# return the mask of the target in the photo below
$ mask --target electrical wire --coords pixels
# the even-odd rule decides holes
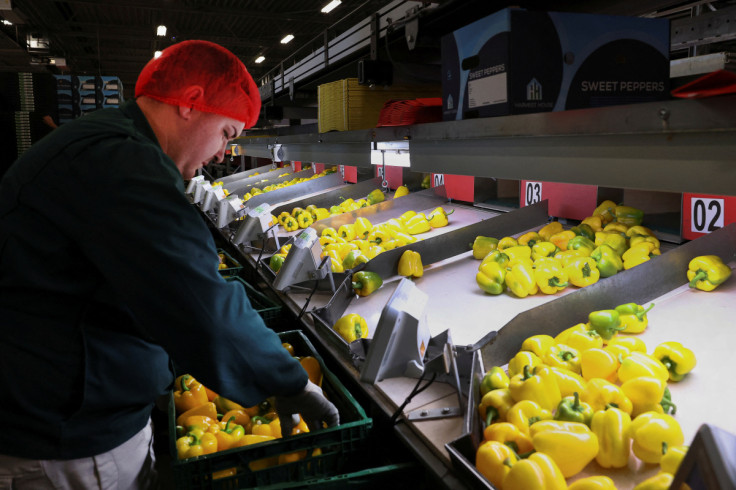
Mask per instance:
[[[310,302],[312,297],[315,293],[318,287],[319,283],[319,279],[314,281],[314,285],[303,306],[297,317],[297,320],[300,320],[304,314]],[[321,269],[330,258],[326,255],[322,260],[318,268]]]
[[[399,417],[403,411],[406,406],[410,403],[413,397],[417,395],[428,388],[434,381],[438,373],[433,373],[432,376],[426,384],[420,388],[419,386],[424,379],[425,373],[423,372],[417,382],[415,386],[401,405],[397,409],[392,416],[390,420],[390,425],[392,426],[396,424]]]

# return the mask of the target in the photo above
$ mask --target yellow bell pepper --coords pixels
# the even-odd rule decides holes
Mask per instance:
[[[550,241],[550,237],[555,234],[563,231],[563,227],[561,223],[557,221],[552,221],[540,229],[538,233],[544,241]]]
[[[532,246],[532,253],[531,258],[535,261],[540,258],[549,257],[553,257],[559,250],[557,246],[550,242],[546,241],[539,241]]]
[[[654,350],[653,357],[660,361],[668,370],[669,374],[670,381],[680,381],[696,366],[696,359],[694,353],[679,342],[669,341],[658,345]]]
[[[217,440],[214,434],[207,432],[200,436],[192,435],[191,433],[177,439],[176,444],[178,459],[187,459],[207,454],[211,454],[217,451]]]
[[[348,241],[352,240],[356,238],[356,230],[354,224],[344,224],[339,227],[337,232],[339,237],[343,238]]]
[[[555,339],[551,336],[541,334],[543,335],[536,335],[529,337],[522,342],[520,351],[529,351],[541,358],[545,356],[547,352],[555,343]]]
[[[498,238],[482,236],[477,236],[474,241],[472,245],[472,252],[475,259],[481,260],[491,252],[496,249],[499,242]]]
[[[289,216],[284,219],[284,221],[282,224],[285,230],[285,231],[289,232],[291,231],[295,231],[299,229],[299,224],[297,220],[293,217]]]
[[[448,225],[448,216],[452,214],[456,210],[452,209],[448,214],[442,207],[438,207],[430,213],[427,218],[432,228],[436,228],[443,227]]]
[[[554,339],[555,343],[559,343],[568,344],[569,336],[574,332],[583,332],[583,333],[587,331],[586,325],[584,323],[580,323],[575,325],[564,330],[555,336]]]
[[[601,378],[611,382],[616,382],[617,378],[617,371],[619,367],[619,361],[612,353],[601,348],[592,348],[586,350],[581,353],[580,357],[581,375],[586,381],[595,378]]]
[[[648,235],[629,235],[630,237],[629,241],[630,247],[640,243],[644,243],[644,242],[653,244],[653,249],[660,249],[661,245],[660,241],[656,238],[652,236]]]
[[[568,284],[567,275],[562,266],[558,261],[549,258],[544,260],[534,267],[534,277],[541,292],[545,294],[554,294],[566,288]]]
[[[617,490],[617,489],[613,481],[610,477],[599,475],[579,479],[569,485],[567,490]]]
[[[543,241],[540,235],[536,231],[532,231],[524,234],[518,238],[517,243],[520,245],[532,247],[538,242],[542,242]]]
[[[206,403],[199,405],[184,412],[177,416],[176,421],[177,425],[185,426],[187,425],[186,420],[193,416],[204,416],[216,421],[218,412],[214,402],[206,402]]]
[[[599,449],[599,443],[596,434],[584,423],[553,420],[546,420],[535,423],[530,426],[530,435],[535,449],[550,456],[566,479],[577,474],[591,461],[596,457]]]
[[[624,357],[628,356],[632,352],[637,352],[646,353],[647,349],[644,341],[637,337],[619,335],[608,341],[606,348],[619,347],[626,349]]]
[[[509,266],[512,266],[513,264],[522,260],[531,260],[531,248],[527,246],[519,245],[514,246],[503,248],[503,253],[509,257]]]
[[[687,452],[690,446],[681,445],[673,446],[668,446],[665,444],[663,448],[663,455],[660,464],[661,471],[675,475]]]
[[[329,210],[325,208],[316,208],[310,212],[311,215],[314,222],[324,219],[328,218],[330,215]]]
[[[508,236],[504,236],[506,237],[501,238],[498,243],[497,248],[499,251],[503,251],[507,248],[514,247],[519,245],[517,240],[515,238]]]
[[[553,419],[553,413],[549,410],[544,409],[537,403],[531,400],[523,400],[516,403],[507,410],[506,417],[506,421],[516,426],[522,432],[528,435],[530,434],[530,426],[540,421]]]
[[[652,255],[656,255],[654,244],[650,242],[640,242],[625,251],[622,256],[624,269],[627,270],[649,260]]]
[[[561,263],[564,269],[572,260],[581,257],[586,257],[585,253],[581,250],[569,250],[561,251],[557,250],[559,251],[554,254],[553,258]]]
[[[291,212],[291,216],[295,218],[298,218],[299,215],[305,212],[306,212],[306,210],[300,207],[294,207]]]
[[[173,395],[176,413],[182,413],[209,402],[204,385],[200,383],[192,376],[188,374],[180,375],[175,381]]]
[[[409,219],[406,223],[406,231],[411,235],[415,235],[427,232],[431,230],[431,226],[429,222],[425,216],[421,214],[417,214],[417,215]]]
[[[578,351],[564,344],[555,344],[549,348],[542,360],[543,364],[548,366],[566,369],[577,374],[581,374],[580,354]]]
[[[568,276],[568,281],[578,287],[584,287],[596,283],[600,277],[600,273],[597,268],[595,261],[589,257],[576,257],[567,264],[564,269]]]
[[[563,251],[567,250],[568,242],[576,236],[574,232],[570,230],[564,230],[550,236],[548,240],[558,247],[559,249]]]
[[[510,378],[509,389],[512,397],[515,401],[530,400],[539,404],[543,409],[551,411],[555,409],[561,400],[561,394],[555,376],[547,366],[536,366],[532,372],[529,366],[525,366],[523,373],[518,374]]]
[[[507,271],[505,278],[505,282],[509,290],[514,293],[517,297],[522,298],[527,296],[536,294],[538,290],[538,286],[535,280],[533,267],[530,263],[518,262]]]
[[[594,378],[587,381],[586,387],[580,394],[580,399],[591,406],[594,411],[605,410],[609,405],[613,405],[630,415],[633,408],[632,403],[623,392],[620,387],[602,378]]]
[[[398,274],[407,277],[422,277],[424,269],[421,259],[421,255],[417,252],[412,250],[406,250],[400,257],[398,265]]]
[[[595,232],[595,246],[607,245],[616,252],[617,255],[622,256],[623,254],[629,247],[626,236],[618,232]]]
[[[360,315],[352,313],[343,316],[333,325],[333,329],[347,342],[350,343],[360,338],[366,338],[368,333],[367,321]]]
[[[509,361],[508,368],[509,376],[511,377],[524,372],[524,367],[529,365],[530,369],[542,364],[542,360],[534,353],[527,351],[520,351]]]
[[[354,223],[355,237],[359,239],[364,239],[372,229],[373,227],[369,220],[362,217],[358,217]]]
[[[566,481],[561,471],[550,456],[542,452],[536,452],[527,458],[516,462],[512,464],[508,474],[504,477],[502,486],[496,487],[505,490],[563,490],[567,489]]]
[[[669,490],[673,481],[674,477],[672,474],[666,473],[660,473],[648,478],[636,485],[633,490]]]
[[[646,463],[651,463],[656,464],[661,462],[662,455],[663,442],[669,446],[683,445],[684,437],[679,424],[675,418],[667,414],[652,412],[646,412],[636,417],[631,423],[630,432],[633,441],[632,450],[637,457]]]
[[[574,393],[581,393],[586,389],[587,383],[580,375],[564,369],[551,367],[550,369],[556,380],[562,397],[574,396]]]
[[[599,216],[603,224],[607,224],[615,219],[615,213],[616,203],[610,200],[604,200],[593,212],[593,216]]]
[[[322,230],[321,235],[323,237],[329,237],[338,238],[338,235],[336,230],[332,227],[327,227]]]
[[[600,216],[590,216],[582,220],[580,224],[585,224],[591,227],[595,233],[597,231],[602,231],[603,224]]]
[[[638,352],[632,352],[625,358],[622,361],[618,371],[618,379],[623,383],[634,378],[644,376],[652,376],[666,382],[669,378],[669,372],[662,362],[658,359],[649,354]]]
[[[397,198],[405,196],[409,194],[410,193],[407,186],[403,185],[401,186],[400,186],[395,190],[393,198]]]
[[[403,246],[417,242],[417,238],[407,233],[398,232],[391,233],[392,238],[398,242],[399,246]]]
[[[500,295],[505,289],[505,284],[506,268],[499,263],[494,261],[485,261],[480,265],[479,270],[476,274],[476,282],[480,289],[486,293],[494,295]]]
[[[285,211],[283,212],[282,212],[278,215],[277,220],[280,223],[278,224],[284,225],[286,218],[291,217],[291,214],[289,212]]]
[[[570,332],[565,336],[565,340],[556,342],[565,344],[581,353],[587,350],[597,348],[603,348],[603,338],[594,330],[588,330],[585,323],[578,326],[570,328],[576,328],[576,330]]]
[[[596,459],[597,463],[604,468],[622,468],[627,466],[629,460],[631,439],[629,434],[629,430],[631,423],[631,418],[629,414],[624,411],[614,407],[611,407],[594,413],[591,423],[591,430],[597,435],[599,443],[599,449]]]
[[[698,289],[704,291],[711,291],[727,280],[731,274],[731,270],[729,266],[723,263],[722,259],[716,255],[697,256],[691,260],[688,265],[687,277],[689,281],[689,287]]]
[[[305,229],[312,225],[314,220],[310,214],[306,212],[302,212],[297,218],[297,221],[300,229]]]
[[[482,398],[487,393],[493,390],[503,388],[508,388],[509,382],[509,377],[500,366],[493,366],[485,373],[481,381],[479,390]]]
[[[652,411],[660,411],[657,407],[665,394],[666,382],[660,379],[649,376],[642,376],[627,380],[621,386],[622,391],[631,401],[633,405],[633,409],[631,415],[635,417],[645,412]]]
[[[478,472],[491,482],[495,488],[502,489],[503,482],[505,477],[510,471],[512,465],[518,461],[518,457],[514,451],[508,446],[497,441],[487,441],[480,444],[476,452],[475,464]]]
[[[513,399],[508,388],[500,388],[487,392],[482,398],[478,406],[479,414],[486,426],[490,426],[493,422],[506,420],[507,414],[514,403]]]
[[[621,223],[616,222],[612,222],[606,225],[605,225],[602,231],[607,232],[612,232],[621,233],[626,235],[629,227]]]
[[[417,215],[417,211],[410,210],[403,213],[403,214],[399,216],[398,220],[404,223],[406,223],[408,220]]]
[[[497,441],[505,444],[512,448],[518,454],[522,454],[530,452],[534,449],[531,439],[528,434],[523,433],[517,426],[507,422],[498,422],[487,426],[484,430],[484,440],[489,441]]]
[[[369,205],[373,205],[385,201],[385,195],[381,189],[375,189],[367,195],[366,199]]]
[[[222,421],[217,424],[218,430],[214,431],[217,442],[217,451],[223,451],[235,447],[240,438],[244,435],[244,427],[235,423],[235,417],[231,416],[227,421]]]

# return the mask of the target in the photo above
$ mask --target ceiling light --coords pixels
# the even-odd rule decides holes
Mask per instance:
[[[158,58],[162,55],[162,51],[158,50],[160,51],[155,51],[154,54],[154,59]]]
[[[157,34],[157,36],[162,37],[166,36],[167,28],[165,25],[159,25],[156,32]]]
[[[283,44],[286,44],[290,42],[290,41],[294,39],[294,37],[292,34],[288,34],[290,35],[286,35],[280,42]]]
[[[322,13],[328,13],[341,4],[341,0],[332,0],[331,2],[324,6],[321,10]]]
[[[5,19],[3,19],[2,22],[2,24],[10,26],[11,24],[12,26],[12,22]]]
[[[262,63],[265,59],[265,57],[264,56],[260,56],[255,59],[255,63]]]

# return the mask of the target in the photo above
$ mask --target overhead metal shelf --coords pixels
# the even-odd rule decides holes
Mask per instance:
[[[372,142],[410,140],[411,170],[416,171],[511,179],[541,180],[659,191],[736,195],[736,95],[711,97],[575,110],[353,131],[236,139],[246,155],[271,158],[274,145],[280,145],[282,159],[370,167]]]

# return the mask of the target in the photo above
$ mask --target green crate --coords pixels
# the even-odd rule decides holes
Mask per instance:
[[[259,490],[283,490],[334,489],[338,490],[349,489],[374,489],[378,486],[384,485],[388,488],[398,488],[400,483],[404,483],[406,487],[411,488],[412,483],[416,483],[418,473],[421,471],[415,463],[400,463],[373,468],[322,478],[308,480],[301,482],[291,482],[259,487]]]
[[[243,285],[249,300],[253,309],[257,311],[263,319],[265,324],[270,327],[274,325],[279,321],[282,309],[282,306],[278,304],[256,289],[243,279],[239,277],[226,277],[227,282],[237,282]]]
[[[227,252],[223,249],[217,249],[218,255],[222,254],[224,258],[223,262],[227,267],[217,270],[221,275],[226,278],[240,275],[244,267],[234,258]]]
[[[326,369],[323,361],[307,338],[299,331],[289,331],[278,334],[282,341],[290,344],[294,347],[296,355],[303,356],[311,355],[318,359],[323,373],[322,387],[326,395],[338,408],[340,415],[340,425],[321,430],[211,454],[185,460],[177,460],[176,443],[175,413],[172,394],[169,403],[169,427],[173,477],[176,490],[191,489],[231,490],[321,479],[341,474],[349,463],[358,458],[357,454],[366,449],[372,421],[352,396],[334,375]],[[307,457],[302,460],[269,467],[255,471],[249,468],[250,462],[297,451],[307,451]],[[236,474],[218,479],[213,479],[211,474],[231,468],[236,468]],[[312,455],[314,449],[320,449],[322,454]]]

